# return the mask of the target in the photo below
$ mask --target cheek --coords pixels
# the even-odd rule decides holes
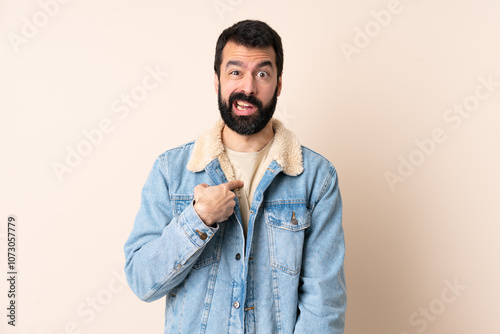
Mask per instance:
[[[276,85],[270,85],[266,87],[265,86],[265,90],[262,90],[266,93],[262,95],[262,99],[268,102],[271,100],[274,95],[274,93],[276,89]]]
[[[235,87],[231,87],[233,86],[229,84],[225,84],[221,86],[221,93],[223,98],[227,100],[231,94],[235,91]]]

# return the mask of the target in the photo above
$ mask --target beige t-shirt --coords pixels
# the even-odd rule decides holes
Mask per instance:
[[[273,140],[271,140],[263,149],[257,152],[240,152],[232,150],[227,147],[225,149],[232,166],[236,180],[240,180],[244,181],[244,186],[236,192],[240,206],[245,238],[246,238],[248,227],[249,213],[255,191],[270,161],[267,159]]]

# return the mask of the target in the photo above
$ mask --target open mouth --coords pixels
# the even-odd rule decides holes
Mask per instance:
[[[252,114],[258,109],[253,104],[239,100],[238,100],[233,103],[233,111],[238,115],[243,116],[247,116]]]

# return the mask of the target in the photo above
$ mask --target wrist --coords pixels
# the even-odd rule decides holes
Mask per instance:
[[[207,226],[212,226],[215,222],[211,220],[207,217],[206,216],[202,209],[200,209],[199,203],[198,206],[195,200],[193,200],[193,207],[198,216],[203,223]]]

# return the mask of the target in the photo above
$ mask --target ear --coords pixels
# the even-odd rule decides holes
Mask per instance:
[[[214,73],[214,86],[215,92],[218,96],[219,81],[219,78],[217,74],[218,73]]]
[[[282,86],[282,75],[281,75],[278,80],[277,95],[278,96],[280,95]]]

